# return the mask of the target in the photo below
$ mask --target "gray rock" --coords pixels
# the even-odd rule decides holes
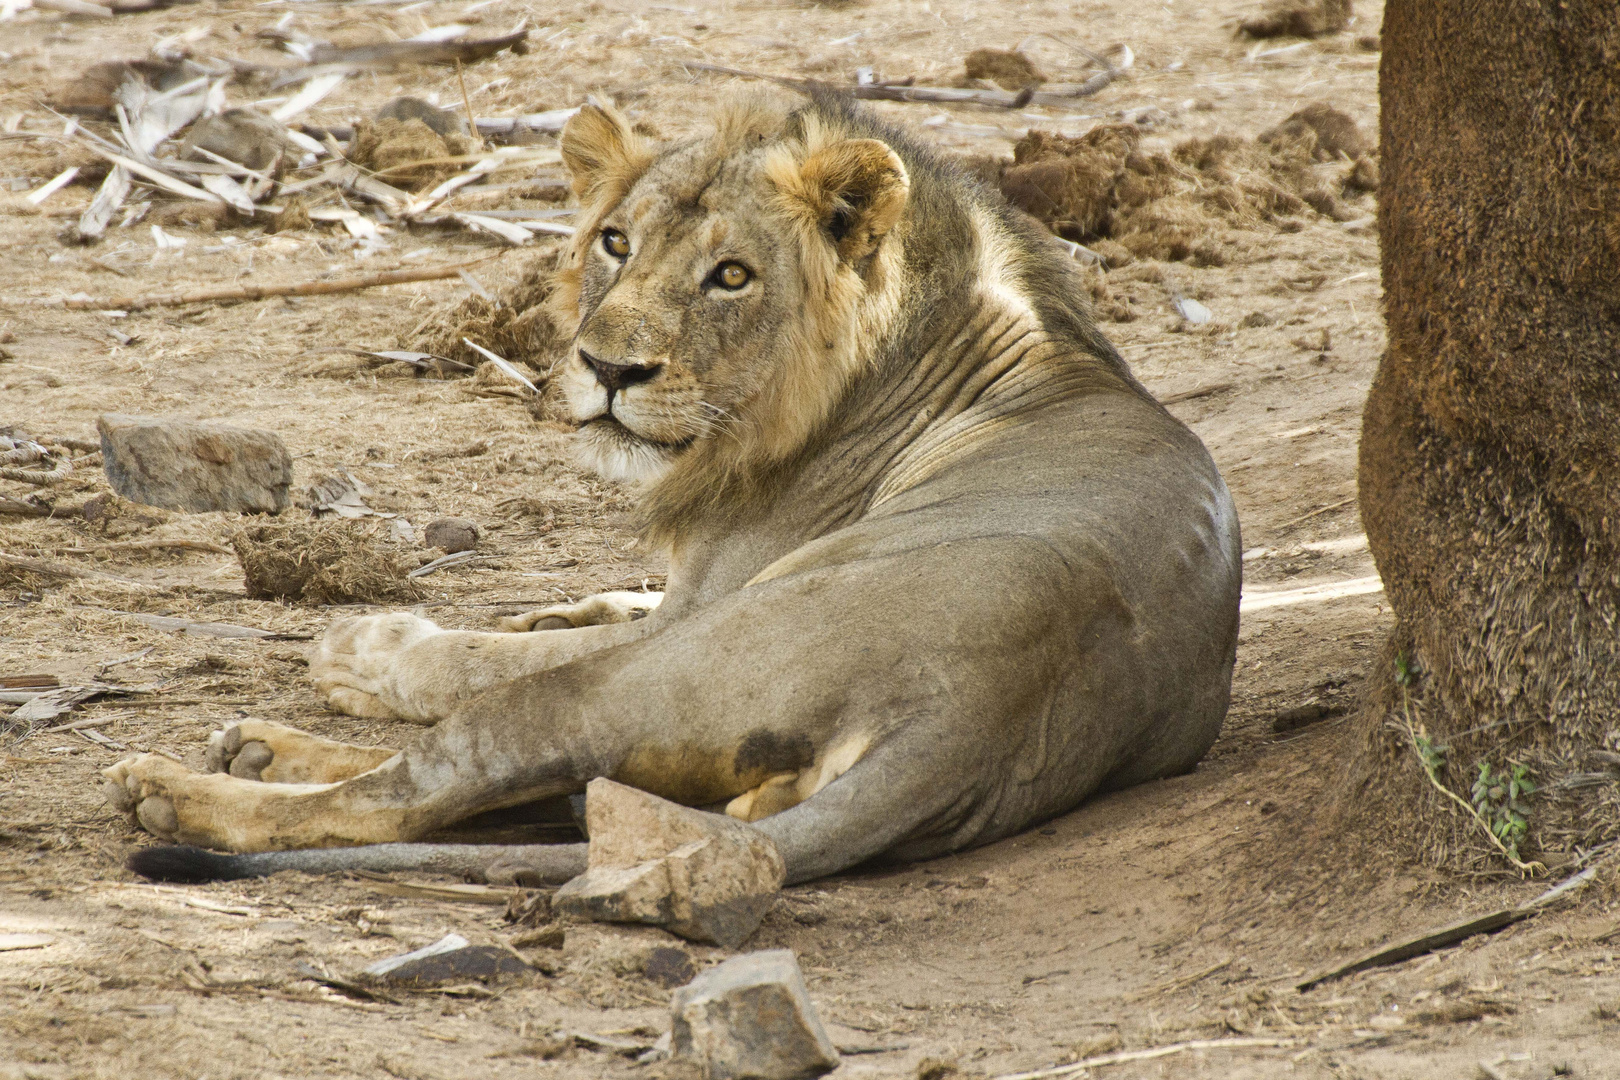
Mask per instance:
[[[709,1080],[808,1080],[837,1068],[840,1058],[817,1016],[792,951],[770,950],[735,957],[707,971],[674,993],[672,1004],[671,1056],[697,1064]]]
[[[402,96],[391,100],[380,107],[375,115],[376,120],[392,119],[403,121],[411,119],[420,119],[432,130],[440,136],[468,133],[467,125],[459,113],[446,109],[441,109],[422,99],[409,96]]]
[[[196,160],[213,160],[195,150],[203,150],[239,163],[253,170],[264,170],[277,165],[277,174],[297,164],[303,152],[287,135],[285,125],[259,110],[243,107],[228,109],[214,116],[203,119],[196,124],[182,146],[182,153]]]
[[[108,414],[98,418],[105,472],[114,491],[131,501],[168,509],[198,512],[278,513],[288,507],[292,476],[291,458],[280,437],[270,432],[195,421],[173,417],[149,417]]]
[[[413,952],[388,958],[367,967],[363,973],[373,979],[393,985],[408,986],[430,986],[452,981],[485,980],[504,974],[520,974],[531,970],[531,966],[514,953],[495,946],[474,946],[458,935],[450,934],[434,944]]]
[[[696,975],[696,970],[688,953],[679,948],[660,947],[652,950],[643,967],[643,974],[649,981],[666,988],[672,988],[689,982]]]
[[[467,519],[450,517],[438,519],[428,524],[424,530],[424,539],[427,546],[441,549],[447,553],[455,553],[474,550],[479,540],[479,531],[475,523]]]
[[[754,932],[775,900],[785,878],[785,865],[772,840],[751,826],[723,815],[690,809],[606,779],[596,779],[588,785],[586,816],[590,841],[586,872],[564,885],[553,897],[553,911],[603,922],[645,923],[662,927],[687,939],[735,948]]]

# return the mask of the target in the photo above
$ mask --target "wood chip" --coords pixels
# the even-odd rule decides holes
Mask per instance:
[[[44,948],[54,943],[56,939],[50,935],[42,934],[18,933],[0,934],[0,952],[17,951]]]
[[[514,890],[475,884],[457,884],[443,885],[424,883],[396,882],[368,882],[366,887],[374,892],[397,897],[454,902],[493,906],[508,904],[515,894]]]

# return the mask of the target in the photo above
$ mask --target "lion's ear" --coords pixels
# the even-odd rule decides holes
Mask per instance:
[[[574,190],[582,205],[588,206],[605,195],[622,196],[647,168],[654,156],[651,145],[633,130],[625,117],[615,107],[593,101],[581,107],[580,111],[569,120],[562,133],[560,149],[564,164],[570,170]]]
[[[834,244],[841,259],[854,264],[872,253],[901,217],[909,194],[909,176],[900,158],[887,144],[874,139],[844,139],[817,149],[791,170],[772,170],[782,192],[808,212],[817,228]]]

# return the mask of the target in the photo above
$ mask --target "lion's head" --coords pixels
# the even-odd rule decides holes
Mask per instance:
[[[607,476],[644,480],[664,477],[684,458],[699,456],[688,470],[713,475],[786,458],[798,449],[827,414],[862,361],[861,331],[892,304],[894,231],[908,201],[909,175],[898,154],[882,141],[855,135],[824,113],[753,98],[726,107],[711,134],[660,146],[647,142],[613,108],[586,105],[564,131],[561,150],[582,205],[570,268],[562,276],[561,303],[576,305],[580,328],[556,376],[588,462]]]

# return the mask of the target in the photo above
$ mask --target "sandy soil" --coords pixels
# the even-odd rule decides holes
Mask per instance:
[[[856,872],[787,891],[750,947],[795,948],[836,1043],[852,1051],[836,1076],[914,1076],[925,1058],[990,1076],[1108,1051],[1247,1035],[1286,1046],[1199,1051],[1097,1070],[1116,1077],[1598,1077],[1620,1075],[1620,986],[1612,893],[1411,962],[1297,993],[1293,983],[1390,937],[1525,898],[1545,888],[1504,875],[1456,880],[1390,859],[1379,835],[1326,837],[1308,826],[1349,753],[1349,709],[1390,618],[1377,593],[1247,612],[1231,714],[1221,742],[1194,774],[1107,797],[1019,838],[936,863]],[[296,877],[178,889],[137,882],[121,860],[145,840],[102,802],[97,772],[131,749],[166,751],[196,766],[214,725],[250,713],[353,741],[397,741],[398,729],[325,713],[306,680],[299,641],[229,641],[157,631],[123,614],[142,611],[316,635],[338,610],[247,599],[234,557],[190,551],[59,552],[124,539],[224,540],[238,523],[219,515],[153,515],[150,522],[0,519],[0,550],[68,562],[104,576],[14,580],[0,588],[0,672],[159,687],[160,693],[88,704],[62,720],[104,719],[97,729],[0,737],[0,934],[44,933],[49,946],[0,953],[0,1077],[636,1076],[670,1071],[576,1044],[572,1032],[648,1041],[667,1028],[667,991],[640,972],[648,948],[677,943],[655,931],[573,927],[562,950],[528,950],[544,972],[499,984],[402,995],[398,1004],[358,1001],[300,976],[300,963],[339,975],[455,931],[482,942],[511,936],[501,908],[396,897],[369,880]],[[299,485],[346,467],[377,491],[370,504],[419,526],[449,513],[478,521],[488,559],[422,579],[425,606],[444,625],[485,628],[495,616],[610,587],[658,586],[661,562],[633,546],[626,491],[575,470],[560,425],[534,420],[523,402],[456,382],[380,377],[308,351],[333,346],[397,348],[416,322],[469,294],[459,279],[304,300],[197,306],[112,317],[51,302],[222,284],[296,281],[495,254],[495,241],[465,233],[397,230],[371,252],[326,226],[270,236],[253,225],[193,227],[157,203],[152,214],[185,248],[159,252],[145,221],[83,248],[60,239],[94,190],[72,185],[31,213],[11,202],[0,225],[0,421],[40,435],[89,439],[102,411],[170,412],[274,428],[295,453]],[[980,4],[958,0],[682,5],[428,0],[403,6],[206,0],[192,6],[101,21],[30,12],[0,28],[0,130],[60,132],[41,101],[93,60],[134,56],[176,34],[197,54],[286,63],[257,32],[273,26],[346,42],[399,38],[457,20],[496,34],[527,18],[534,48],[469,66],[465,81],[480,116],[534,112],[607,92],[657,129],[680,128],[730,80],[682,68],[690,60],[847,82],[856,68],[948,86],[969,49],[1022,43],[1053,79],[1084,79],[1086,62],[1047,31],[1099,50],[1127,43],[1137,55],[1132,74],[1071,111],[879,106],[953,151],[1004,156],[1029,126],[1078,134],[1101,120],[1139,120],[1159,142],[1218,132],[1254,136],[1312,100],[1327,100],[1376,131],[1376,56],[1354,40],[1377,29],[1379,5],[1363,1],[1350,32],[1314,42],[1249,43],[1232,35],[1246,2]],[[1288,227],[1232,234],[1226,266],[1140,263],[1111,272],[1109,286],[1133,320],[1105,325],[1145,383],[1203,436],[1234,490],[1244,525],[1249,596],[1374,575],[1357,519],[1354,468],[1360,404],[1383,345],[1375,231],[1308,212]],[[348,123],[402,91],[459,100],[453,71],[412,68],[352,78],[308,119]],[[71,151],[47,139],[0,138],[0,197],[41,183]],[[1202,301],[1214,322],[1186,332],[1170,307],[1173,290]],[[515,281],[528,256],[509,253],[476,276],[495,291]],[[1276,715],[1314,702],[1335,716],[1279,736]],[[52,492],[66,506],[107,490],[92,469]],[[288,94],[260,86],[232,88],[235,102]],[[722,952],[688,948],[701,965]]]

